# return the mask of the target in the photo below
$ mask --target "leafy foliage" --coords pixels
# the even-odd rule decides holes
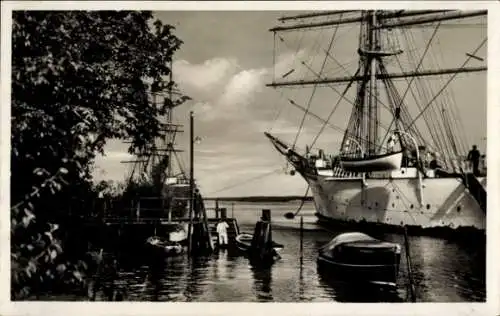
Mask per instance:
[[[38,286],[64,275],[70,275],[72,282],[82,282],[85,263],[73,264],[62,257],[62,239],[57,237],[57,225],[48,223],[61,223],[61,231],[71,216],[83,215],[84,205],[77,210],[71,208],[73,200],[87,201],[96,197],[96,191],[92,189],[91,180],[92,165],[96,154],[101,152],[109,138],[131,139],[130,152],[147,150],[164,127],[159,118],[173,101],[166,102],[164,106],[156,106],[149,102],[150,90],[170,86],[162,80],[170,74],[169,64],[173,54],[182,43],[172,32],[173,27],[157,21],[152,23],[153,13],[139,11],[15,11],[13,15],[12,40],[12,65],[11,196],[12,206],[11,219],[12,290],[14,298],[23,298]]]

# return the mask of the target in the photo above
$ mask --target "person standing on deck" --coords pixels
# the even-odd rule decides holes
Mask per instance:
[[[225,222],[227,221],[220,220],[216,227],[216,230],[218,234],[219,240],[218,238],[219,245],[226,245],[228,244],[227,229],[230,226]]]
[[[475,145],[473,145],[471,150],[469,151],[468,155],[467,160],[471,162],[473,170],[473,174],[476,176],[479,176],[479,160],[481,155],[480,154],[479,150],[477,150],[477,146]]]
[[[392,153],[394,152],[394,148],[397,140],[396,135],[392,134],[388,140],[387,145],[387,151],[388,153]]]

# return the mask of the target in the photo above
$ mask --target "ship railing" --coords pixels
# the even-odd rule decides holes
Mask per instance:
[[[333,167],[333,177],[340,178],[359,178],[361,175],[357,173],[353,172],[349,172],[345,170],[341,167],[340,166],[337,166]]]

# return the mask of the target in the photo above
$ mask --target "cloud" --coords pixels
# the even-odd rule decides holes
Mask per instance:
[[[248,177],[255,177],[284,166],[285,161],[274,149],[262,133],[271,126],[269,111],[271,105],[277,102],[279,95],[270,89],[266,88],[265,84],[272,81],[274,72],[278,77],[297,66],[297,55],[307,55],[305,51],[284,53],[276,58],[275,68],[267,67],[242,68],[235,58],[217,58],[198,63],[193,63],[183,60],[174,63],[174,78],[183,92],[193,98],[192,108],[195,112],[196,122],[196,133],[204,139],[196,148],[196,157],[195,161],[196,177],[205,189],[212,191],[240,181],[245,182]],[[105,178],[115,174],[123,173],[130,165],[119,164],[119,160],[130,160],[131,156],[127,154],[124,144],[113,144],[109,146],[106,156],[98,158],[98,163],[107,173],[98,174],[98,178]],[[269,193],[274,190],[278,195],[281,189],[270,185],[261,188],[257,180],[237,188],[260,194]],[[291,139],[297,131],[297,125],[282,118],[275,126],[275,130]],[[186,146],[187,134],[179,135],[178,142],[181,146]],[[302,187],[304,183],[297,179],[293,189]],[[277,177],[285,182],[290,177]],[[181,154],[183,160],[187,159],[187,155]],[[291,74],[288,79],[297,74]],[[267,177],[262,181],[267,182]]]
[[[132,159],[133,157],[134,156],[128,153],[129,152],[115,151],[110,151],[105,153],[105,156],[107,159],[114,160]]]
[[[259,110],[258,106],[252,107],[249,113],[249,106],[253,105],[259,94],[265,91],[265,84],[272,80],[273,73],[279,74],[289,71],[298,57],[306,55],[305,50],[296,53],[288,52],[277,57],[275,68],[255,68],[243,69],[236,58],[214,58],[198,64],[193,64],[184,60],[179,61],[174,64],[174,73],[175,79],[181,88],[196,101],[194,108],[196,112],[201,113],[200,119],[205,121],[242,119],[247,119],[254,111]]]
[[[225,86],[223,94],[220,96],[219,100],[223,106],[240,105],[245,105],[250,103],[255,96],[254,94],[263,90],[263,78],[268,73],[268,69],[251,69],[241,71],[234,75]]]
[[[184,89],[194,88],[201,91],[209,91],[224,82],[237,68],[235,59],[229,58],[215,58],[206,61],[200,64],[192,64],[185,60],[181,60],[174,62],[173,69],[174,80]]]

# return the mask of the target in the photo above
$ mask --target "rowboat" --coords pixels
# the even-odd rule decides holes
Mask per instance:
[[[183,253],[183,247],[179,243],[166,240],[160,237],[156,236],[152,236],[147,239],[146,244],[151,250],[155,251],[155,253],[160,254],[167,256],[177,255]]]
[[[246,253],[250,251],[253,238],[253,235],[248,233],[239,233],[241,234],[237,235],[235,239],[237,248],[241,251]],[[275,253],[275,255],[278,255],[280,251],[284,248],[284,245],[272,241],[272,246],[273,250]]]

